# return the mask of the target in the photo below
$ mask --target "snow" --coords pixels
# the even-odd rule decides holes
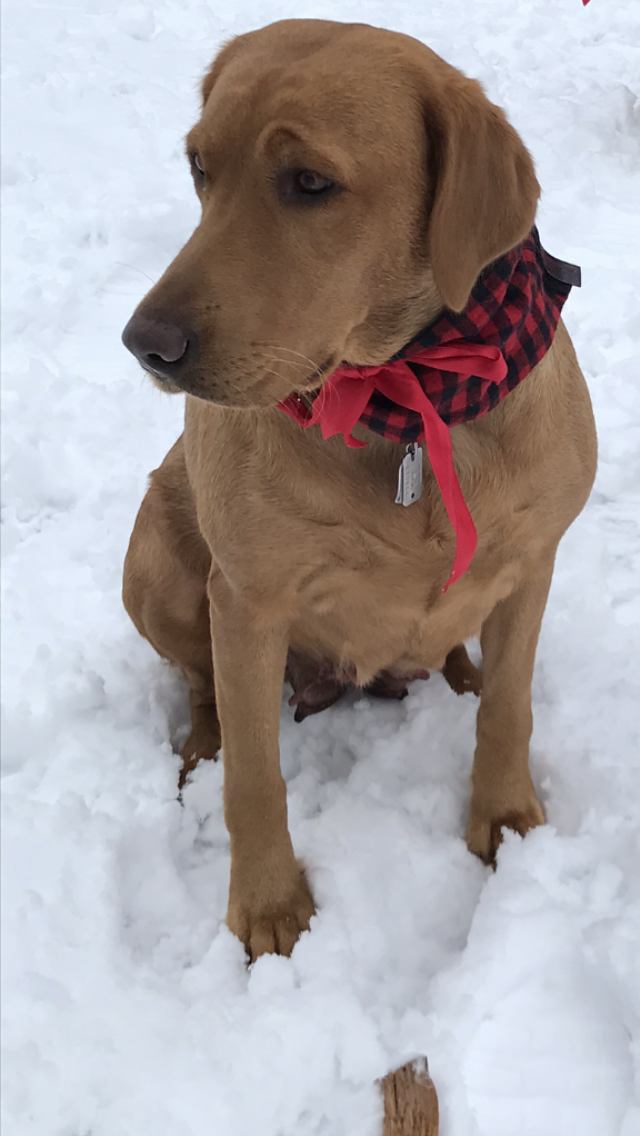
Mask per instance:
[[[380,1136],[377,1077],[416,1053],[427,1053],[440,1098],[443,1136],[637,1136],[640,1131],[640,726],[637,645],[640,616],[640,385],[640,8],[636,1],[488,0],[372,1],[240,0],[215,7],[196,0],[6,0],[4,11],[4,467],[3,894],[4,1134],[15,1136]],[[294,845],[307,864],[320,911],[290,960],[265,956],[247,971],[241,947],[224,926],[230,855],[222,815],[220,765],[201,766],[178,804],[176,751],[189,721],[185,688],[128,623],[119,598],[121,562],[146,479],[180,431],[181,400],[160,396],[120,345],[119,333],[137,303],[189,234],[198,216],[181,142],[197,114],[199,77],[224,39],[290,14],[360,20],[412,33],[487,86],[531,147],[545,191],[538,220],[546,248],[583,266],[583,289],[572,293],[565,315],[593,395],[600,436],[600,469],[589,505],[563,541],[541,639],[535,678],[532,771],[550,822],[525,839],[507,837],[494,875],[467,852],[463,839],[476,705],[469,696],[457,701],[439,676],[415,686],[405,703],[389,705],[354,697],[297,727],[283,706],[282,751]]]

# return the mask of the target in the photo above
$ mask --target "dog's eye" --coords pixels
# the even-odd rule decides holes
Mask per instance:
[[[332,180],[312,170],[305,169],[299,171],[295,176],[295,187],[299,193],[315,195],[323,194],[334,188],[335,184]]]
[[[190,154],[190,158],[192,169],[194,176],[198,182],[203,182],[206,178],[205,171],[200,158],[196,151]]]
[[[279,196],[283,204],[298,205],[318,205],[327,201],[342,192],[342,187],[332,179],[310,169],[303,168],[284,171],[279,175],[277,183]]]

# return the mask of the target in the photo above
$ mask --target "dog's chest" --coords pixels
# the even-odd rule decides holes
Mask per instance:
[[[405,545],[383,539],[376,533],[357,528],[341,540],[328,541],[312,567],[299,574],[292,637],[296,646],[354,664],[362,685],[384,668],[395,666],[406,672],[418,668],[440,669],[451,647],[479,632],[482,623],[497,602],[513,589],[520,573],[517,562],[497,563],[491,570],[469,574],[443,595],[443,585],[450,569],[452,540],[408,532]]]
[[[292,646],[312,655],[352,664],[362,685],[382,670],[396,664],[404,672],[424,668],[439,668],[452,647],[477,632],[489,611],[513,586],[515,570],[503,566],[496,532],[494,554],[483,552],[475,569],[442,595],[454,561],[454,536],[437,490],[426,478],[423,495],[407,508],[395,503],[393,469],[385,479],[363,486],[344,477],[323,491],[299,484],[288,494],[278,485],[262,484],[225,523],[214,551],[225,571],[250,594],[257,592],[289,622]]]

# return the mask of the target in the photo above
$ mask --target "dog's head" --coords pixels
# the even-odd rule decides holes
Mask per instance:
[[[184,391],[226,407],[270,406],[295,391],[314,390],[342,360],[364,365],[384,362],[445,306],[461,311],[482,268],[524,238],[533,223],[539,191],[530,155],[502,112],[487,100],[480,87],[412,38],[364,26],[291,19],[235,39],[221,51],[204,81],[202,118],[187,137],[187,154],[203,213],[197,230],[135,312],[124,333],[124,342],[164,389]]]

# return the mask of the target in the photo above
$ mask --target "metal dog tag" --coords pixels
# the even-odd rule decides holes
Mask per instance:
[[[406,454],[400,465],[398,473],[398,488],[395,503],[400,504],[406,507],[418,500],[423,491],[422,468],[422,449],[411,442],[406,448]]]

